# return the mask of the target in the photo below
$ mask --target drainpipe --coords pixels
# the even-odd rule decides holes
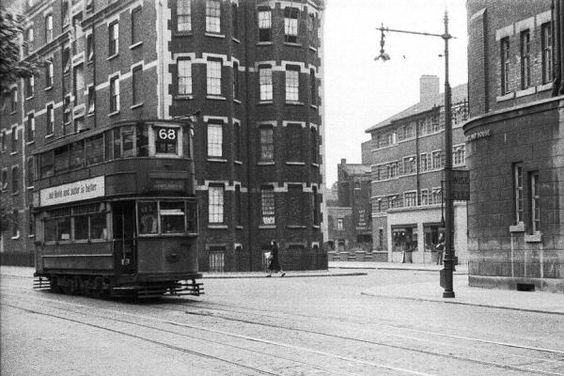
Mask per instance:
[[[252,202],[254,182],[253,175],[251,172],[251,168],[252,156],[251,145],[253,145],[254,134],[251,130],[249,108],[250,75],[249,68],[249,27],[248,22],[249,2],[245,1],[244,3],[244,29],[245,41],[244,45],[245,61],[245,116],[247,143],[247,161],[246,165],[247,173],[247,223],[248,241],[249,267],[249,271],[253,271],[253,250],[254,246],[253,237],[253,228],[254,224],[252,212],[253,208]],[[256,9],[256,5],[253,1],[253,9]]]

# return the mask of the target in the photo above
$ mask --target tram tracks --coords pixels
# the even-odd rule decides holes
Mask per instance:
[[[519,365],[511,365],[445,352],[422,349],[418,346],[397,344],[392,342],[357,338],[345,335],[333,334],[305,328],[274,324],[276,317],[273,312],[261,309],[261,315],[241,307],[226,306],[222,307],[210,307],[197,301],[190,301],[190,310],[174,308],[179,304],[161,302],[157,305],[143,305],[144,309],[173,312],[179,315],[189,313],[206,321],[196,325],[175,320],[163,320],[150,316],[120,312],[124,317],[118,319],[113,316],[109,319],[126,324],[163,332],[172,335],[205,341],[216,346],[227,346],[242,351],[247,349],[249,342],[278,349],[284,349],[290,353],[284,357],[279,350],[274,351],[276,357],[295,364],[331,374],[361,374],[340,369],[335,373],[335,367],[322,367],[319,363],[305,362],[296,358],[295,353],[303,353],[337,362],[353,363],[357,366],[369,367],[401,374],[429,374],[425,371],[397,366],[391,364],[361,357],[357,354],[345,355],[311,347],[296,346],[289,341],[271,340],[264,336],[251,336],[239,334],[232,330],[218,330],[213,327],[216,323],[210,323],[209,319],[264,328],[267,332],[274,330],[288,333],[288,336],[310,336],[321,343],[327,341],[342,342],[342,349],[347,347],[346,343],[375,350],[385,348],[410,354],[418,354],[424,357],[446,358],[457,361],[519,373],[553,375],[560,375],[564,373],[534,368],[528,363],[548,362],[557,368],[563,361],[564,352],[550,349],[533,349],[515,344],[504,344],[487,341],[489,345],[501,346],[501,349],[511,347],[535,352],[535,356],[511,354],[522,359]],[[444,337],[444,334],[405,328],[397,326],[385,325],[395,330],[410,330],[423,335],[440,335]],[[166,328],[159,328],[152,324],[143,324],[138,320],[147,320],[168,326]],[[198,335],[178,333],[178,329],[202,332]],[[229,338],[235,339],[243,344],[228,344],[222,339]],[[394,338],[402,337],[412,340],[421,340],[421,338],[395,334]],[[247,318],[231,317],[225,313],[239,313]],[[81,311],[75,303],[65,303],[75,307],[72,311],[77,313]],[[261,357],[272,357],[273,355],[263,351]],[[258,373],[272,371],[256,367]],[[484,342],[484,340],[465,337],[464,340],[475,340]],[[209,336],[219,336],[220,340],[214,340]],[[496,353],[503,353],[505,350],[496,349]],[[102,309],[114,314],[114,310]],[[60,305],[61,301],[51,301]],[[303,315],[290,315],[295,318]],[[205,311],[200,310],[203,305]]]

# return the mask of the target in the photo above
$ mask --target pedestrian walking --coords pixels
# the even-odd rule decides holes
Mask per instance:
[[[272,273],[276,273],[280,272],[281,273],[281,277],[284,277],[286,273],[284,272],[283,271],[280,265],[279,258],[279,249],[278,244],[276,240],[272,240],[271,243],[271,247],[270,258],[267,270],[267,273],[266,277],[271,277]]]
[[[440,266],[443,262],[443,257],[445,246],[445,242],[443,233],[441,233],[440,232],[438,241],[436,245],[435,244],[435,249],[437,253],[437,260],[436,264]]]

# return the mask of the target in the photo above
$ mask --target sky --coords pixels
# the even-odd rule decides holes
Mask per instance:
[[[423,74],[437,75],[440,79],[440,92],[444,90],[444,43],[443,38],[386,32],[384,48],[392,59],[384,63],[374,60],[380,49],[380,31],[375,29],[383,24],[387,28],[439,34],[444,33],[444,14],[447,9],[449,17],[449,33],[456,38],[449,41],[449,80],[452,87],[467,82],[467,41],[465,0],[327,0],[325,15],[324,43],[325,53],[324,59],[326,163],[327,187],[331,186],[337,179],[337,166],[344,157],[348,163],[361,163],[361,143],[370,139],[370,135],[365,132],[369,127],[414,104],[419,101],[419,79]]]

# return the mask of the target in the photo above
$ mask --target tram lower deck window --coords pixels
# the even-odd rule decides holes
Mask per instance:
[[[196,210],[196,203],[189,201],[143,201],[138,203],[138,222],[139,234],[143,235],[166,234],[174,234],[197,233]]]

